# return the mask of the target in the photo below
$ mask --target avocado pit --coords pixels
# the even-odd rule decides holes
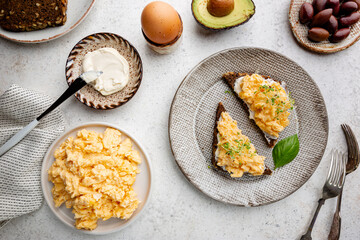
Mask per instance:
[[[207,10],[208,10],[210,14],[216,17],[223,17],[229,15],[234,9],[234,0],[208,0],[207,6]]]

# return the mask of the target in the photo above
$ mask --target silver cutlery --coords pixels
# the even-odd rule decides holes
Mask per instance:
[[[312,220],[309,226],[307,232],[299,239],[304,240],[312,240],[311,234],[313,227],[319,212],[322,206],[327,199],[335,197],[339,195],[342,189],[344,182],[345,178],[346,166],[346,158],[344,154],[335,150],[336,151],[332,151],[331,164],[330,168],[325,185],[324,184],[322,196],[319,200],[317,208],[315,212]]]
[[[358,168],[359,164],[359,146],[354,134],[350,127],[346,124],[342,124],[341,126],[344,132],[346,138],[348,149],[348,159],[346,167],[346,175],[353,172],[354,171]],[[340,213],[342,196],[342,190],[339,196],[338,194],[337,205],[337,207],[334,215],[332,224],[330,232],[328,238],[328,240],[335,240],[339,239],[340,235],[341,225],[341,217]]]
[[[60,97],[44,112],[38,117],[18,132],[12,137],[2,146],[0,148],[0,158],[4,154],[23,139],[28,133],[38,125],[40,120],[57,107],[67,99],[74,94],[88,83],[93,81],[97,79],[102,73],[102,72],[89,71],[84,73],[80,75],[80,77],[76,79]]]

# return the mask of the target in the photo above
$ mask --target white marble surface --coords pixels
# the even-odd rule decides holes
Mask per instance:
[[[0,239],[130,239],[296,239],[300,237],[309,223],[328,171],[330,150],[336,147],[345,151],[346,147],[340,124],[346,122],[352,126],[356,134],[360,139],[360,78],[360,42],[349,49],[332,55],[319,55],[308,52],[298,46],[293,37],[288,22],[289,1],[256,0],[256,14],[249,22],[242,26],[228,31],[213,33],[202,30],[196,23],[191,14],[190,0],[184,1],[168,0],[181,14],[184,24],[184,38],[181,46],[174,54],[164,56],[158,55],[147,47],[140,30],[140,15],[143,8],[150,1],[140,0],[97,0],[94,9],[79,27],[64,37],[47,43],[32,45],[15,44],[0,38],[0,93],[14,83],[26,88],[46,93],[55,98],[67,87],[64,75],[65,62],[68,54],[75,43],[88,34],[105,31],[117,33],[127,39],[138,49],[144,63],[144,78],[139,91],[131,101],[119,109],[108,111],[98,111],[89,108],[72,98],[61,106],[66,118],[68,128],[86,121],[106,121],[118,124],[136,136],[146,148],[151,156],[154,169],[153,195],[148,207],[137,221],[123,231],[101,237],[92,237],[71,229],[60,222],[45,204],[36,212],[14,219],[0,231]],[[220,50],[240,46],[262,47],[277,51],[296,61],[312,76],[322,91],[328,110],[330,125],[329,143],[322,162],[308,182],[295,193],[283,200],[270,205],[254,208],[244,208],[226,205],[206,197],[189,184],[176,165],[170,150],[168,139],[168,117],[171,101],[178,86],[189,70],[204,58]],[[359,239],[360,233],[359,223],[360,217],[360,170],[348,176],[344,193],[342,213],[343,218],[342,239]],[[326,239],[336,203],[334,198],[325,203],[313,232],[313,239]]]

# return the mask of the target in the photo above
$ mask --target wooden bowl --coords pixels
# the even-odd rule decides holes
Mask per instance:
[[[337,43],[332,43],[328,40],[316,43],[311,41],[307,38],[309,28],[305,25],[300,23],[299,18],[299,12],[302,4],[306,2],[312,3],[314,0],[291,0],[289,11],[289,19],[291,28],[294,35],[300,46],[304,47],[306,49],[314,52],[326,54],[341,51],[348,48],[354,44],[360,37],[360,21],[359,21],[351,27],[351,31],[349,36],[341,42]]]

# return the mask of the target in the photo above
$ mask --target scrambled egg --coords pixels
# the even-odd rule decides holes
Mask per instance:
[[[283,87],[278,82],[271,80],[266,80],[261,76],[257,74],[250,75],[252,76],[246,75],[240,84],[241,90],[239,94],[239,97],[246,102],[250,109],[254,114],[254,120],[261,130],[277,138],[279,137],[279,133],[284,130],[285,127],[289,125],[288,116],[291,114],[287,111],[293,108],[293,100],[288,95]]]
[[[76,138],[69,137],[55,152],[55,161],[48,171],[49,181],[53,182],[54,186],[52,190],[53,197],[56,207],[61,206],[64,201],[67,208],[73,208],[72,212],[75,214],[76,224],[76,228],[81,229],[94,230],[97,226],[97,220],[100,218],[106,220],[112,217],[124,219],[130,218],[138,206],[139,202],[132,187],[139,172],[138,165],[141,161],[139,153],[132,149],[132,143],[130,139],[121,140],[121,132],[111,128],[107,128],[104,134],[98,133],[84,129],[78,132]]]
[[[265,157],[258,155],[255,148],[247,136],[243,135],[237,126],[237,122],[231,118],[231,116],[226,112],[222,112],[220,120],[217,127],[219,133],[218,138],[217,153],[217,165],[226,169],[231,175],[231,177],[242,177],[245,172],[247,172],[255,176],[258,175],[262,175],[264,171],[264,163]]]

